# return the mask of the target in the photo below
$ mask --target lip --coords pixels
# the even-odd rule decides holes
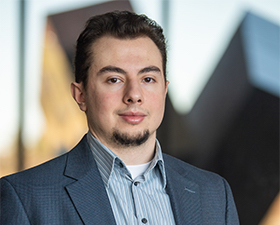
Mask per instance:
[[[140,123],[145,119],[146,115],[144,113],[140,112],[125,112],[118,115],[120,116],[120,117],[127,122],[131,124],[138,124]]]

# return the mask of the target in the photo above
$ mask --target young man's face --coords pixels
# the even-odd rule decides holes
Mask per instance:
[[[168,82],[165,81],[163,73],[162,58],[159,50],[152,40],[147,37],[141,37],[133,39],[119,39],[108,36],[106,36],[97,40],[92,46],[93,54],[93,62],[88,75],[88,83],[85,91],[82,84],[73,84],[81,90],[80,99],[75,98],[81,109],[86,112],[89,128],[92,134],[100,141],[109,148],[128,147],[140,145],[151,138],[155,139],[156,131],[162,120],[164,112],[166,95]]]

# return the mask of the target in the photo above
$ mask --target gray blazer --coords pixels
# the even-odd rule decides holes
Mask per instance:
[[[0,224],[5,225],[25,225],[30,224],[47,225],[74,225],[83,224],[110,225],[116,224],[107,194],[96,164],[93,155],[90,150],[85,137],[84,137],[77,146],[67,153],[43,164],[33,168],[8,176],[4,177],[0,180],[1,186],[1,214]],[[177,225],[200,225],[204,224],[219,225],[225,224],[230,225],[239,225],[237,213],[231,191],[229,185],[224,179],[217,175],[194,167],[186,163],[165,154],[164,157],[167,179],[167,192],[170,197],[173,212],[175,219]]]

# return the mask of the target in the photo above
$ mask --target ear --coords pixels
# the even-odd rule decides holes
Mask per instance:
[[[167,94],[168,86],[170,82],[167,80],[166,79],[165,90],[165,96]]]
[[[71,83],[71,92],[72,96],[77,103],[79,107],[82,111],[86,112],[87,109],[85,97],[85,92],[82,81],[81,83],[72,82],[74,83]]]

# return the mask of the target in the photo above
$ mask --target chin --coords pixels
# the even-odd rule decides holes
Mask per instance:
[[[150,133],[148,129],[144,130],[141,132],[135,132],[135,134],[133,134],[130,132],[123,132],[117,129],[114,129],[112,136],[112,141],[116,144],[120,146],[127,147],[133,147],[139,146],[143,144],[149,139],[150,135]]]

